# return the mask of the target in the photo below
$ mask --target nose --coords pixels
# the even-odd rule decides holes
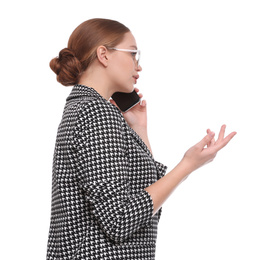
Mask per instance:
[[[142,68],[139,64],[137,68],[136,66],[136,70],[139,72],[142,71]]]

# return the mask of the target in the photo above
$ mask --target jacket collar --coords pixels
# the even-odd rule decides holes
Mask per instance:
[[[105,100],[106,103],[108,101],[100,95],[96,90],[90,87],[84,85],[76,84],[73,88],[70,94],[67,98],[66,100],[67,102],[72,100],[75,99],[84,99],[85,97],[89,97],[95,99],[100,99]]]

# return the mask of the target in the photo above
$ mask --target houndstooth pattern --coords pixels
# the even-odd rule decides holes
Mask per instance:
[[[110,259],[143,259],[154,259],[157,228],[161,210],[152,217],[153,205],[151,197],[144,189],[162,177],[166,170],[165,166],[155,161],[147,147],[136,133],[129,127],[121,113],[117,108],[98,94],[94,89],[81,85],[75,85],[67,100],[62,120],[59,126],[54,154],[52,184],[52,199],[51,220],[48,243],[47,260]]]

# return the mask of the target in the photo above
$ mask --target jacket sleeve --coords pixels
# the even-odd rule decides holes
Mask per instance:
[[[78,112],[78,117],[73,137],[73,146],[75,157],[75,163],[78,173],[79,184],[90,204],[90,208],[95,217],[98,221],[100,226],[109,238],[117,242],[123,241],[133,233],[138,230],[151,221],[153,214],[153,203],[149,194],[143,189],[134,194],[130,190],[128,179],[128,161],[126,157],[126,141],[122,121],[123,119],[117,111],[109,110],[106,111],[101,108],[96,108],[92,112],[92,107],[84,105],[82,109]]]

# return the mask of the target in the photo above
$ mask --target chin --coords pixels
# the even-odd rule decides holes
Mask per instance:
[[[134,90],[134,85],[130,85],[130,86],[122,88],[120,88],[119,92],[130,93]]]

